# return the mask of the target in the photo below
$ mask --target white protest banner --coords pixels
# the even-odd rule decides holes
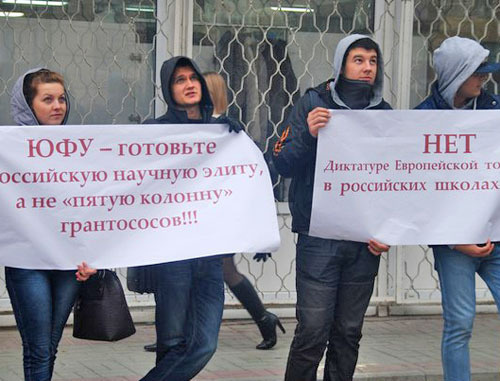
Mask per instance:
[[[433,111],[425,110],[397,111],[343,111],[335,110],[327,127],[320,130],[319,136],[310,234],[314,236],[365,242],[373,238],[390,245],[407,244],[464,244],[485,242],[488,238],[500,241],[500,111]]]
[[[72,269],[83,260],[96,269],[158,263],[225,253],[242,252],[273,251],[279,247],[279,234],[271,180],[262,154],[245,133],[230,133],[225,125],[93,125],[89,126],[42,126],[0,127],[1,144],[0,157],[0,265],[37,269]]]

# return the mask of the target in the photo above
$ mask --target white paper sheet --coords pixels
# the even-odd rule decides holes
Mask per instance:
[[[0,264],[15,267],[43,269],[72,269],[83,260],[95,268],[105,268],[157,263],[234,252],[275,251],[279,245],[279,233],[271,182],[266,164],[260,151],[245,133],[229,133],[225,125],[93,125],[89,126],[58,126],[0,127],[1,144],[0,155]]]
[[[373,238],[390,245],[405,244],[464,244],[485,242],[488,238],[500,241],[500,111],[442,111],[430,110],[392,111],[346,111],[332,110],[332,117],[328,126],[320,130],[319,136],[310,234],[314,236],[365,242]]]

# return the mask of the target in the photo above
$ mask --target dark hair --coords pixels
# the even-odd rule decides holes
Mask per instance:
[[[180,67],[189,67],[194,69],[193,62],[192,64],[191,60],[185,57],[181,57],[177,62],[175,66],[175,70],[176,69]]]
[[[174,69],[174,73],[178,68],[183,67],[188,67],[192,69],[198,74],[198,73],[193,64],[189,59],[190,58],[183,57],[179,59],[175,65]]]
[[[61,74],[51,71],[47,69],[42,69],[38,71],[27,75],[26,75],[23,82],[23,93],[28,104],[31,109],[32,107],[33,100],[37,93],[37,86],[42,83],[60,83],[64,88],[64,80]]]
[[[342,69],[344,69],[347,57],[348,57],[349,52],[353,49],[358,48],[362,48],[368,50],[375,50],[378,55],[379,50],[378,46],[372,39],[368,38],[363,38],[353,42],[347,49],[344,55],[342,63]]]

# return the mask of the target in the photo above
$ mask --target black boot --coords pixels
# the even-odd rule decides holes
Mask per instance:
[[[277,325],[283,333],[287,333],[286,332],[279,319],[276,315],[270,312],[266,311],[265,315],[260,321],[256,322],[263,338],[262,342],[256,346],[257,349],[261,349],[263,350],[270,349],[275,346],[277,341],[276,328]]]
[[[146,345],[144,346],[144,350],[147,352],[156,352],[157,348],[157,346],[156,341],[155,343]]]
[[[263,341],[255,348],[260,349],[270,349],[277,343],[276,326],[277,324],[279,326],[283,333],[286,333],[277,316],[267,311],[263,305],[253,286],[245,276],[238,284],[232,286],[228,284],[229,288],[250,314],[256,323],[263,338]]]

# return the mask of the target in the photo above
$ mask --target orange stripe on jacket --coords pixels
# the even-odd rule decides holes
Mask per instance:
[[[273,153],[276,157],[278,153],[281,152],[282,148],[283,148],[284,142],[287,138],[289,134],[291,128],[292,127],[288,126],[287,127],[283,132],[280,138],[275,144],[273,152]]]

